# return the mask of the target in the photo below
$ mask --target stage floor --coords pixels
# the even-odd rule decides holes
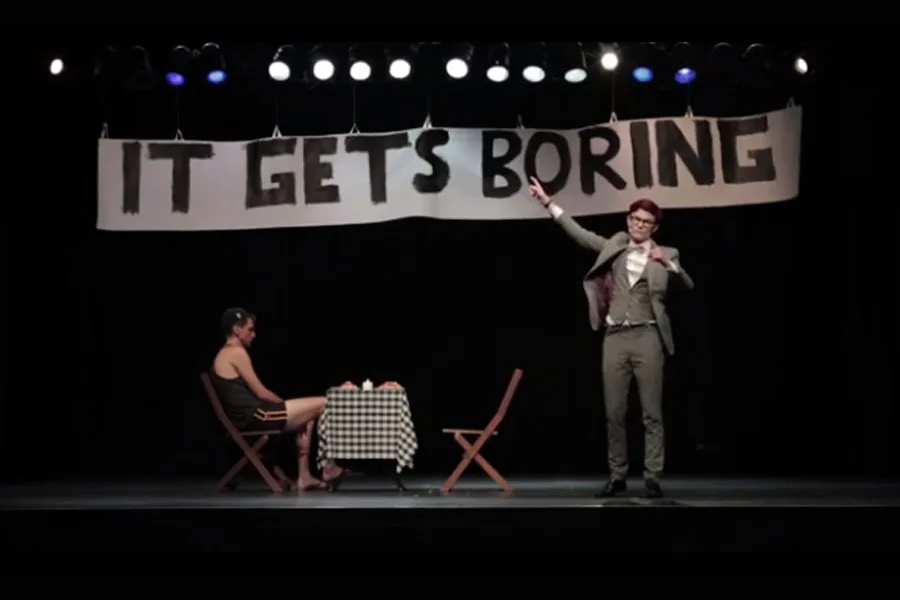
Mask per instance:
[[[386,477],[359,476],[348,478],[339,491],[273,494],[255,480],[246,481],[237,491],[211,494],[212,482],[144,483],[38,483],[0,486],[0,520],[6,542],[24,551],[83,550],[117,547],[117,551],[156,550],[266,551],[296,545],[293,536],[315,536],[317,550],[447,551],[457,546],[470,552],[500,550],[574,552],[621,551],[739,551],[804,550],[816,552],[880,552],[871,539],[890,539],[900,533],[900,482],[831,481],[800,479],[741,479],[671,478],[664,480],[665,499],[644,499],[641,479],[630,480],[628,493],[616,499],[594,498],[603,481],[596,479],[563,477],[510,479],[516,493],[508,495],[496,490],[489,480],[465,477],[452,495],[441,495],[439,479],[404,477],[407,491],[399,492]],[[705,509],[679,512],[673,508]]]
[[[629,480],[629,491],[615,499],[594,498],[604,482],[598,479],[565,477],[510,479],[515,493],[505,495],[487,478],[463,478],[452,494],[444,495],[440,492],[441,479],[404,477],[405,492],[398,491],[389,480],[367,475],[348,477],[337,493],[318,492],[271,494],[261,481],[250,479],[233,492],[211,493],[211,482],[134,482],[130,483],[54,482],[0,485],[0,510],[132,510],[155,509],[410,509],[504,509],[519,508],[586,509],[612,506],[655,507],[900,507],[900,482],[840,481],[797,479],[741,479],[675,478],[664,480],[665,499],[653,500],[643,498],[643,484],[639,478]]]

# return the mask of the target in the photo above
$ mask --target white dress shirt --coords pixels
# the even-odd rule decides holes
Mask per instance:
[[[640,278],[646,267],[649,257],[649,253],[652,247],[652,243],[648,240],[640,244],[629,244],[626,257],[626,269],[630,288],[634,286]]]

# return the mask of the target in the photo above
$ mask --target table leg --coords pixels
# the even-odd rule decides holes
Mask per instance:
[[[387,468],[394,483],[399,491],[407,491],[405,487],[399,474],[396,469],[396,463],[392,461],[387,464]]]

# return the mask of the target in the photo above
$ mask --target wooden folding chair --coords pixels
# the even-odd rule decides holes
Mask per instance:
[[[244,469],[249,461],[274,493],[283,492],[286,486],[289,490],[292,484],[281,468],[276,465],[273,470],[278,479],[265,467],[260,455],[260,451],[270,439],[271,432],[242,432],[237,429],[225,412],[222,404],[213,386],[208,374],[202,373],[201,379],[207,395],[219,420],[225,428],[228,434],[243,452],[243,457],[216,483],[215,492],[219,492],[230,484],[233,479]],[[247,440],[256,437],[256,441],[251,446]]]
[[[462,460],[441,487],[442,493],[449,493],[473,460],[506,492],[512,492],[511,486],[500,474],[480,453],[482,448],[490,437],[498,434],[497,429],[503,420],[523,374],[522,369],[516,369],[513,373],[497,412],[490,421],[486,428],[482,430],[466,429],[443,429],[444,433],[452,434],[457,443],[464,449]],[[466,438],[467,435],[479,437],[471,444]]]

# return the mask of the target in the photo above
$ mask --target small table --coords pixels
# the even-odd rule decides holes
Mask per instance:
[[[367,391],[357,388],[334,387],[327,390],[325,408],[318,422],[319,443],[317,461],[321,469],[326,460],[381,460],[396,463],[395,481],[400,489],[404,489],[399,477],[403,469],[412,469],[414,456],[418,448],[418,442],[405,389],[379,388]]]

